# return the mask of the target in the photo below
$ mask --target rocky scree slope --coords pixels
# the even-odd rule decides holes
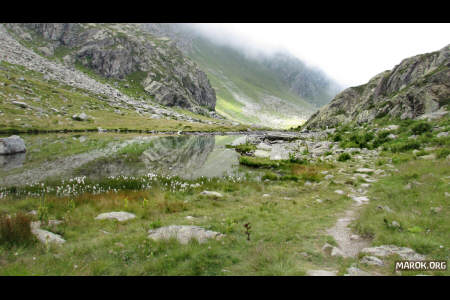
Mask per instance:
[[[138,85],[153,101],[166,106],[177,106],[199,113],[213,115],[216,101],[215,91],[211,86],[205,73],[198,68],[192,61],[187,58],[168,40],[155,37],[148,33],[141,30],[139,26],[132,24],[91,24],[69,23],[29,23],[27,24],[9,24],[5,25],[15,37],[31,44],[36,51],[44,56],[57,57],[67,66],[79,67],[92,71],[96,74],[108,78],[136,81]]]
[[[408,119],[425,118],[441,116],[446,114],[450,103],[450,61],[449,57],[450,44],[438,51],[419,55],[405,59],[392,70],[383,72],[377,75],[364,85],[348,88],[339,94],[328,104],[311,116],[303,128],[312,129],[334,127],[338,125],[353,122],[360,124],[382,117]]]

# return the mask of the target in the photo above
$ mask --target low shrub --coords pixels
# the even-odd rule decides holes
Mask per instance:
[[[341,153],[337,159],[339,161],[346,161],[350,159],[351,159],[351,155],[348,153],[342,153],[342,155]]]
[[[444,158],[446,158],[449,154],[450,156],[450,149],[445,148],[443,149],[439,149],[436,154],[437,154],[437,158],[441,159]]]
[[[432,128],[431,124],[426,122],[421,122],[412,126],[411,130],[412,134],[419,135],[426,132],[431,132]]]
[[[391,152],[395,153],[400,152],[404,152],[409,150],[418,149],[420,148],[420,143],[417,141],[411,140],[407,140],[409,141],[400,141],[393,144],[389,148]]]

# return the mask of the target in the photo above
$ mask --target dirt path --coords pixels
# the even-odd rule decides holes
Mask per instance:
[[[356,219],[358,211],[362,205],[355,203],[349,209],[344,212],[344,217],[338,219],[335,225],[326,232],[334,238],[343,254],[343,257],[356,257],[361,250],[366,247],[370,246],[370,241],[359,236],[353,233],[350,227],[347,226]]]

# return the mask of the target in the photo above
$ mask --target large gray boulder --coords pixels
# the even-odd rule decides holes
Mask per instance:
[[[200,244],[211,238],[216,239],[221,239],[224,235],[218,232],[210,231],[198,226],[178,225],[171,225],[169,226],[163,227],[153,230],[149,230],[149,238],[155,240],[167,240],[173,238],[177,239],[181,244],[186,244],[192,239],[196,239]]]
[[[24,142],[23,139],[18,136],[14,135],[6,138],[0,138],[0,155],[4,155],[27,152],[26,151],[26,147]]]
[[[117,221],[122,222],[127,220],[132,219],[136,217],[134,214],[126,212],[121,211],[119,212],[112,212],[99,214],[95,219],[97,220],[112,219],[116,219]]]
[[[84,113],[79,113],[81,114],[76,114],[72,116],[72,119],[78,121],[84,121],[88,120],[89,117]]]

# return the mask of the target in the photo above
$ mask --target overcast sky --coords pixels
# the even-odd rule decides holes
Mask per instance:
[[[251,23],[241,24],[234,23],[230,24],[192,24],[204,33],[219,42],[246,49],[250,52],[262,51],[270,53],[280,49],[286,49],[309,65],[318,67],[334,79],[346,87],[364,84],[371,78],[382,71],[391,69],[405,58],[419,54],[438,50],[450,43],[450,23],[440,24],[376,24],[364,23],[360,24],[330,23],[285,23],[281,24]]]

